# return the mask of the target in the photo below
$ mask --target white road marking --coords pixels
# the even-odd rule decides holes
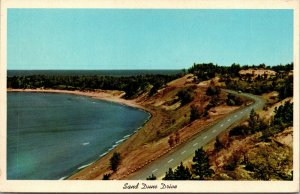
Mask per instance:
[[[215,130],[211,131],[214,133],[217,131]]]
[[[228,119],[228,123],[230,120],[232,119]]]
[[[195,143],[193,146],[195,147],[198,143]]]
[[[243,110],[242,112],[239,114],[243,114]]]
[[[221,128],[222,127],[225,125],[221,124]]]
[[[208,137],[206,136],[202,139],[206,139]]]
[[[181,155],[183,155],[186,151],[185,149],[182,153],[181,151]]]
[[[237,115],[233,116],[236,117],[237,117]]]
[[[167,162],[169,163],[173,161],[175,159],[171,159]]]
[[[156,169],[152,171],[152,173],[156,172],[158,169]]]

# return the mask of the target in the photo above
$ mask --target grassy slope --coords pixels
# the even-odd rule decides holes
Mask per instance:
[[[193,83],[194,78],[192,74],[188,74],[188,75],[168,83],[166,87],[157,92],[153,97],[148,97],[145,93],[134,99],[137,103],[145,107],[152,114],[152,118],[146,123],[144,127],[126,141],[116,147],[113,151],[102,158],[95,163],[70,177],[70,179],[102,179],[104,174],[112,173],[111,179],[125,179],[128,174],[137,170],[153,160],[168,152],[171,149],[168,143],[168,139],[176,133],[179,133],[180,141],[176,144],[178,144],[190,138],[196,133],[200,132],[204,127],[228,114],[230,112],[239,108],[235,106],[227,106],[225,103],[226,93],[220,93],[220,105],[214,108],[209,111],[209,117],[199,119],[191,123],[189,121],[190,105],[197,105],[200,110],[204,108],[211,98],[205,94],[207,88],[210,82],[208,82],[197,84]],[[191,88],[194,92],[194,101],[182,107],[176,96],[177,92],[186,88]],[[113,152],[117,152],[121,153],[122,162],[117,171],[113,173],[112,172],[109,167],[109,160],[111,157]]]

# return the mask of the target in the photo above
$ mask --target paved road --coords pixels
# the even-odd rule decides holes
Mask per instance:
[[[167,172],[170,167],[175,167],[179,165],[181,161],[183,161],[189,158],[194,155],[195,150],[203,146],[209,142],[213,139],[219,134],[226,129],[231,125],[242,120],[249,116],[252,109],[256,110],[264,108],[265,101],[261,98],[257,96],[251,94],[234,92],[235,91],[225,90],[226,92],[246,97],[254,100],[254,103],[248,106],[243,107],[237,111],[227,116],[203,132],[197,135],[192,139],[186,143],[181,145],[174,150],[151,163],[128,177],[128,179],[135,180],[144,180],[152,174],[153,174],[157,177],[163,176]]]

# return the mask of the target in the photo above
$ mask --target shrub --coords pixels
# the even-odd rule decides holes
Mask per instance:
[[[210,86],[209,86],[206,91],[206,95],[210,96],[214,96],[214,95],[218,96],[221,92],[221,91],[220,87]]]
[[[229,133],[229,135],[230,137],[235,136],[244,136],[250,134],[250,130],[249,127],[248,127],[244,125],[240,125],[238,126],[237,126],[231,129]]]
[[[184,89],[180,91],[177,94],[177,95],[181,102],[181,105],[183,105],[187,104],[192,101],[193,101],[194,97],[193,91],[190,89]]]
[[[103,180],[109,180],[109,179],[111,175],[112,174],[104,174],[102,181]]]
[[[146,178],[146,180],[156,180],[157,178],[153,173],[152,175]]]
[[[121,158],[120,153],[117,152],[116,151],[110,159],[110,166],[113,171],[116,171],[121,161]]]
[[[199,118],[200,118],[201,115],[200,111],[199,111],[197,106],[193,105],[190,107],[190,122],[191,122]]]

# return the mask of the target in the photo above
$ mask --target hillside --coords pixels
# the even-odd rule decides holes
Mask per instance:
[[[237,109],[240,106],[227,105],[227,94],[219,89],[215,90],[218,86],[218,78],[211,81],[196,83],[194,74],[188,74],[180,78],[172,81],[168,83],[154,95],[150,96],[148,92],[152,89],[137,96],[133,101],[140,106],[152,114],[151,119],[136,133],[127,140],[118,146],[108,154],[93,164],[73,175],[68,179],[102,179],[105,174],[110,174],[110,179],[125,179],[130,174],[141,168],[148,163],[168,152],[172,149],[176,149],[176,146],[186,141],[194,135],[202,130],[207,126],[215,122],[229,113]],[[110,163],[109,161],[115,151],[121,154],[121,162],[116,172],[113,172],[110,168]],[[196,118],[191,121],[191,107],[194,107],[194,112],[196,112]],[[212,92],[217,92],[217,95],[208,94],[208,90]],[[247,100],[239,99],[243,104]]]
[[[248,126],[249,120],[240,125],[241,127],[234,127],[221,134],[218,138],[222,145],[220,149],[216,149],[216,141],[213,141],[205,147],[206,150],[210,158],[210,163],[215,172],[213,179],[216,180],[279,180],[291,180],[293,175],[293,127],[289,124],[274,124],[278,122],[271,121],[278,116],[275,110],[278,110],[280,106],[283,107],[287,106],[287,103],[292,103],[292,98],[288,98],[276,103],[266,110],[259,112],[260,123],[262,122],[262,127],[255,132],[247,134],[241,134],[232,135],[234,128],[241,130],[246,130],[245,126]],[[290,114],[289,112],[285,111],[285,114]],[[269,124],[263,124],[264,123],[271,123]]]

